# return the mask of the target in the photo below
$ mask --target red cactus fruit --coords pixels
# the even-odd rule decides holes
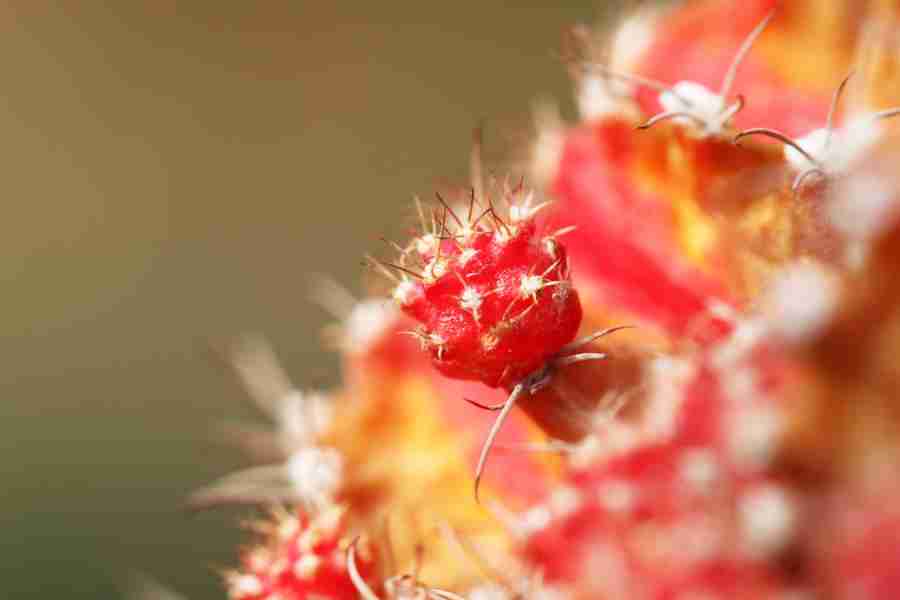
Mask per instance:
[[[603,354],[577,351],[607,331],[573,342],[583,317],[579,298],[572,286],[565,248],[557,237],[567,230],[545,231],[535,216],[545,204],[532,205],[533,195],[521,186],[497,185],[488,190],[475,179],[466,209],[457,213],[438,195],[443,211],[433,215],[430,229],[422,215],[423,234],[402,249],[398,264],[390,265],[402,273],[393,294],[405,313],[423,325],[411,333],[430,354],[437,369],[450,378],[480,381],[491,387],[502,387],[511,392],[506,402],[485,408],[501,411],[483,447],[476,471],[475,492],[493,441],[520,395],[530,395],[548,385],[556,368],[581,361],[606,358]],[[499,215],[492,196],[498,196],[508,208],[504,217]]]
[[[530,213],[521,220],[502,221],[492,213],[494,228],[481,228],[475,219],[461,219],[449,212],[460,228],[451,234],[443,221],[439,237],[428,234],[415,240],[413,249],[425,265],[420,281],[400,283],[395,294],[405,312],[424,325],[416,334],[440,371],[451,378],[481,381],[491,387],[511,387],[539,368],[575,336],[581,321],[581,308],[577,294],[571,287],[565,250],[553,235],[542,235]]]
[[[277,515],[275,523],[265,525],[272,530],[268,543],[248,550],[243,556],[244,570],[225,574],[230,599],[235,600],[298,600],[314,598],[349,600],[356,597],[356,589],[347,568],[346,551],[350,541],[345,536],[344,510],[336,505],[311,518],[302,513]],[[373,567],[373,555],[365,544],[357,544],[356,563],[360,577],[368,577]]]

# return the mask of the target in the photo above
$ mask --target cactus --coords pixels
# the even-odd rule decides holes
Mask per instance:
[[[430,210],[419,205],[421,231],[389,260],[370,257],[369,264],[392,281],[391,300],[366,299],[340,313],[339,340],[345,363],[345,384],[331,392],[299,394],[264,345],[230,357],[250,392],[277,424],[271,434],[238,437],[268,449],[260,465],[224,479],[194,496],[195,504],[290,502],[300,506],[267,526],[275,532],[294,522],[294,529],[246,552],[242,572],[226,576],[234,600],[293,600],[303,598],[474,599],[893,598],[900,584],[900,417],[896,357],[900,342],[900,184],[896,135],[899,9],[893,2],[701,1],[637,11],[606,37],[574,29],[564,55],[574,79],[582,121],[567,126],[547,108],[539,112],[530,168],[525,177],[484,177],[476,140],[470,185],[457,196],[438,195]],[[294,548],[322,519],[337,524],[301,557]],[[327,298],[347,295],[330,284],[319,292]]]

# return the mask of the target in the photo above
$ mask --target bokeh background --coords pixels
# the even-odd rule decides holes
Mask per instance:
[[[0,189],[4,209],[0,222],[0,574],[0,598],[122,599],[120,584],[138,569],[194,599],[223,598],[216,570],[234,563],[241,512],[188,515],[180,506],[189,490],[244,463],[240,453],[217,440],[216,429],[224,419],[256,418],[235,384],[209,359],[207,344],[251,329],[270,336],[295,379],[305,385],[331,385],[339,379],[336,356],[321,350],[320,327],[331,317],[309,300],[309,272],[326,272],[355,292],[360,291],[362,253],[378,248],[378,235],[403,236],[412,192],[427,192],[436,181],[465,181],[471,128],[484,121],[488,160],[517,154],[516,140],[526,139],[534,99],[553,98],[571,115],[570,84],[556,54],[564,26],[601,20],[611,8],[600,2],[223,2],[219,1],[5,2],[0,11]]]

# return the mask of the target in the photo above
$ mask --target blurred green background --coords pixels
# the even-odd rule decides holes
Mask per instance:
[[[442,179],[465,181],[471,127],[485,121],[488,159],[517,154],[509,139],[525,139],[533,100],[552,97],[571,115],[570,85],[556,55],[563,27],[600,18],[605,6],[588,0],[557,3],[533,2],[232,2],[156,0],[149,2],[4,2],[0,24],[0,153],[2,173],[0,365],[0,598],[120,599],[118,585],[132,569],[142,570],[193,599],[223,598],[216,570],[234,563],[240,512],[186,515],[179,504],[190,489],[244,463],[240,453],[215,439],[222,418],[254,418],[237,387],[209,360],[206,343],[251,329],[269,335],[298,383],[327,385],[338,380],[336,356],[320,350],[319,330],[327,315],[308,300],[308,272],[324,272],[359,291],[361,254],[378,248],[378,235],[404,235],[411,195]]]

